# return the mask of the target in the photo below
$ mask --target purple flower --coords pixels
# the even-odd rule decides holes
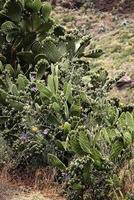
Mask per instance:
[[[67,181],[69,178],[69,177],[66,173],[62,173],[62,177],[65,178],[63,179]]]
[[[30,75],[30,80],[33,81],[36,79],[36,72],[31,72]]]
[[[31,89],[32,92],[36,92],[37,90],[36,86],[32,86]]]
[[[49,129],[45,129],[43,132],[44,135],[48,135],[48,133]]]
[[[22,133],[20,136],[20,138],[22,141],[26,141],[27,139],[27,134],[26,133]]]

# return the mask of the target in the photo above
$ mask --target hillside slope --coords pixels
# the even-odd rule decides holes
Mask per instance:
[[[111,12],[100,12],[94,9],[86,9],[83,7],[77,10],[75,9],[67,9],[59,6],[55,8],[52,14],[58,22],[62,23],[68,30],[75,30],[79,31],[81,35],[91,34],[92,38],[92,43],[87,49],[87,53],[93,48],[101,48],[103,51],[103,55],[96,59],[88,59],[91,63],[92,67],[102,67],[108,70],[110,76],[116,75],[122,71],[126,71],[126,76],[129,76],[134,81],[134,28],[133,30],[134,24],[133,20],[134,18],[134,13],[120,14],[119,12],[115,14]],[[121,98],[123,102],[129,102],[134,103],[134,98],[133,89],[128,88],[118,91],[115,87],[111,95],[114,95]],[[103,4],[104,0],[102,3]]]

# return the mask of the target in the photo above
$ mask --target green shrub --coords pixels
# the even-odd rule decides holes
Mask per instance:
[[[1,29],[3,40],[1,47],[0,78],[0,101],[1,129],[2,134],[8,145],[10,146],[14,153],[14,158],[16,161],[16,166],[23,165],[33,166],[37,167],[48,164],[47,159],[47,152],[55,152],[56,145],[54,141],[57,134],[56,132],[58,127],[69,117],[67,101],[71,96],[72,85],[67,83],[72,75],[75,69],[73,66],[73,71],[71,65],[75,65],[76,60],[83,56],[85,47],[90,43],[90,36],[84,38],[76,43],[77,39],[76,37],[69,33],[65,33],[65,30],[60,26],[56,26],[50,18],[46,17],[46,11],[43,19],[41,13],[45,9],[44,4],[38,4],[33,8],[33,2],[26,1],[23,3],[15,0],[12,6],[10,1],[6,1],[1,12]],[[28,15],[36,25],[39,25],[39,29],[35,30],[28,22]],[[20,6],[22,13],[16,13],[17,18],[14,11],[15,7]],[[13,57],[13,61],[11,61],[12,48],[15,48],[15,54]],[[19,47],[14,47],[18,38],[21,43]],[[8,42],[7,36],[12,33],[12,40]],[[51,20],[52,24],[47,28],[46,23]],[[43,134],[49,130],[49,136]],[[35,36],[33,39],[30,37],[33,32]],[[37,24],[33,16],[38,18]],[[86,69],[88,69],[88,65],[86,63]],[[60,63],[55,64],[58,60]],[[17,35],[14,35],[14,30]],[[94,51],[93,55],[97,53]],[[60,116],[59,120],[56,119]],[[47,9],[49,7],[47,3]],[[60,140],[62,138],[58,136]]]
[[[97,129],[93,128],[90,131],[86,124],[83,126],[76,126],[76,129],[70,131],[65,142],[63,142],[65,150],[74,153],[74,159],[70,162],[65,171],[67,179],[66,180],[66,192],[69,199],[86,199],[86,195],[88,199],[95,199],[99,200],[103,198],[106,199],[112,199],[117,196],[124,199],[126,196],[126,191],[123,190],[123,183],[125,175],[125,172],[119,173],[122,168],[126,162],[130,162],[133,158],[134,126],[134,119],[133,115],[128,112],[124,113],[117,117],[112,111],[114,117],[116,116],[115,124],[109,124],[107,128],[103,128],[99,130],[99,126]],[[133,185],[133,171],[132,166],[128,164],[129,182],[130,186]],[[49,159],[52,164],[58,167],[57,163],[59,162],[56,157],[53,160],[51,154],[49,154]],[[127,191],[129,193],[134,189],[130,188],[132,189]],[[126,169],[122,170],[125,171]]]

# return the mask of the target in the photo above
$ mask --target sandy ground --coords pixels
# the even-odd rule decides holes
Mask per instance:
[[[50,200],[49,198],[45,198],[41,193],[37,191],[33,191],[27,188],[21,187],[19,187],[13,186],[5,182],[0,181],[0,200]]]
[[[50,198],[51,197],[47,197],[43,192],[43,194],[40,192],[30,188],[22,186],[19,186],[13,185],[5,181],[1,180],[0,181],[0,200],[63,200],[62,198],[58,197],[55,196]]]

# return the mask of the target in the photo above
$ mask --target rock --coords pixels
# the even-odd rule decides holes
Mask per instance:
[[[134,80],[132,80],[129,76],[125,76],[123,77],[116,83],[116,87],[120,90],[125,89],[123,88],[130,87],[130,88],[134,87]]]

